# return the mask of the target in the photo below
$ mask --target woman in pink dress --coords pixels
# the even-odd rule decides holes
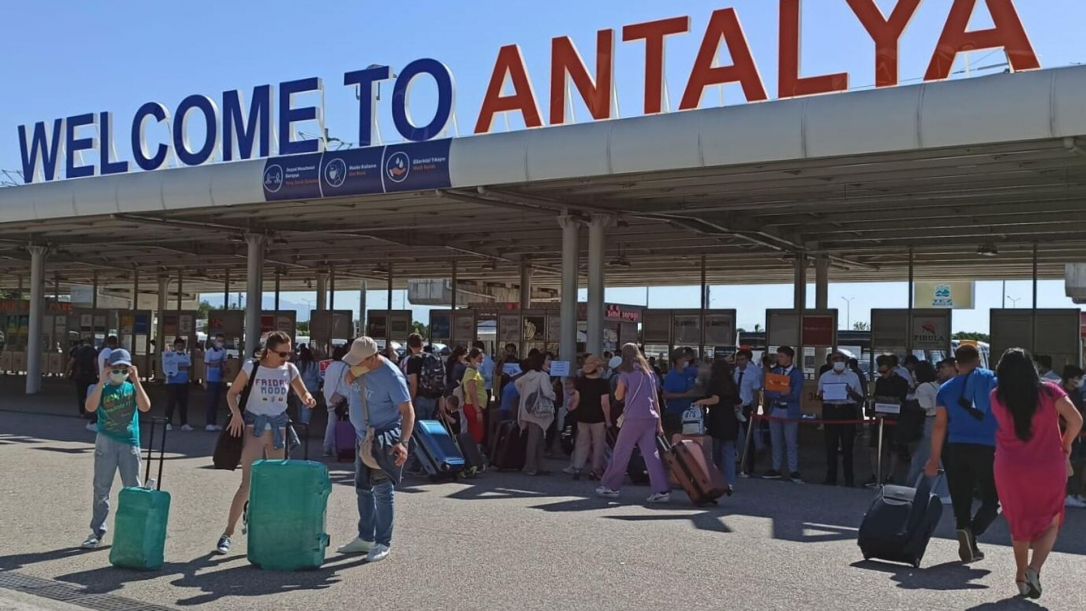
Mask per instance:
[[[1082,427],[1082,417],[1062,389],[1056,384],[1040,379],[1030,356],[1023,349],[1009,349],[1001,358],[998,368],[998,388],[992,392],[991,407],[998,424],[994,472],[1004,517],[1009,525],[1017,567],[1016,584],[1021,595],[1036,599],[1041,596],[1040,571],[1053,547],[1064,518],[1068,459],[1072,445]],[[1066,421],[1066,430],[1061,434],[1059,419]],[[1031,547],[1034,555],[1028,558]]]

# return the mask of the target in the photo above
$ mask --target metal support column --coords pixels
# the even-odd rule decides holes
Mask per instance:
[[[280,294],[281,272],[280,268],[276,267],[274,271],[274,310],[277,315],[280,308]]]
[[[60,286],[60,277],[58,273],[54,273],[54,302],[59,303],[60,299],[59,300]]]
[[[526,256],[520,259],[520,279],[519,292],[520,310],[528,310],[531,306],[531,268],[529,260]]]
[[[912,327],[913,321],[914,295],[915,288],[914,263],[914,249],[910,247],[908,253],[908,296],[906,333],[906,354],[912,354],[913,346],[913,331]]]
[[[182,310],[183,292],[184,269],[178,269],[178,281],[177,292],[176,309],[179,314]],[[180,324],[180,320],[179,318],[178,324]],[[178,327],[178,331],[180,331],[180,327]]]
[[[802,340],[804,323],[804,315],[807,308],[806,298],[807,288],[807,274],[808,260],[805,252],[798,252],[795,257],[794,268],[795,285],[794,290],[794,308],[798,313],[797,345],[792,346],[795,351],[795,366],[799,366],[801,371],[805,371],[805,354]]]
[[[388,265],[387,290],[387,309],[390,313],[393,308],[393,289],[394,275],[393,266],[390,262]],[[390,321],[386,321],[386,329],[391,327]]]
[[[560,315],[560,359],[576,363],[577,343],[577,304],[579,285],[579,238],[580,222],[576,217],[562,216],[558,218],[562,231],[562,268]]]
[[[329,291],[328,302],[330,310],[335,310],[335,304],[336,278],[334,267],[330,267],[329,276]]]
[[[1030,350],[1031,354],[1036,355],[1036,348],[1038,297],[1038,243],[1034,241],[1032,249],[1032,288],[1031,335],[1031,343]]]
[[[701,288],[700,297],[699,328],[700,329],[698,354],[700,358],[705,359],[705,347],[704,343],[705,331],[706,311],[708,307],[707,259],[706,255],[702,254],[700,261],[701,268],[700,287]]]
[[[458,270],[457,259],[451,260],[451,301],[452,319],[450,322],[450,346],[456,347],[456,329],[457,327],[455,318],[456,314],[458,291]]]
[[[828,286],[829,258],[824,254],[819,254],[815,260],[815,308],[818,310],[825,310],[829,309],[828,302]],[[815,363],[820,366],[825,361],[828,354],[833,348],[821,348],[816,351],[815,358]]]
[[[168,298],[168,289],[169,277],[161,274],[158,278],[158,293],[156,334],[155,341],[156,343],[155,350],[152,350],[152,358],[156,358],[155,352],[164,351],[166,342],[164,341],[165,325],[165,313],[167,308]]]
[[[603,323],[604,319],[606,230],[613,221],[613,217],[606,215],[594,215],[589,222],[588,294],[587,315],[587,352],[594,354],[602,354],[603,348]]]
[[[92,311],[97,309],[98,297],[99,284],[98,277],[98,272],[94,271],[92,274],[92,288],[91,307]]]
[[[360,280],[360,286],[359,315],[358,322],[359,324],[357,336],[361,336],[366,334],[366,322],[367,300],[367,293],[368,289],[367,280]]]
[[[259,234],[248,234],[245,238],[248,246],[247,253],[247,260],[245,334],[245,352],[242,358],[249,358],[260,346],[260,319],[262,299],[263,269],[265,250],[266,236]]]
[[[42,347],[42,339],[45,305],[45,263],[48,247],[33,245],[28,247],[31,257],[30,295],[29,304],[29,333],[27,346],[26,383],[26,394],[37,394],[41,389],[41,382],[42,370],[41,362],[43,354]]]
[[[316,303],[316,311],[323,311],[327,309],[327,284],[328,272],[322,269],[317,272]]]

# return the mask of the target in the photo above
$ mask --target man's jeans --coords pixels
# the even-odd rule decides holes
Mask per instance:
[[[90,526],[92,532],[101,537],[107,530],[105,526],[110,506],[110,493],[115,475],[119,470],[123,487],[137,487],[142,485],[140,478],[141,462],[140,447],[116,441],[100,432],[96,437],[93,482],[93,508]]]
[[[433,420],[436,416],[438,399],[420,396],[416,396],[412,401],[415,414],[415,421],[424,420]],[[422,467],[413,440],[408,444],[409,452],[409,459],[404,468],[409,471],[419,471]]]
[[[358,531],[360,540],[390,546],[393,529],[394,511],[394,484],[382,470],[370,468],[362,463],[360,453],[356,451],[355,467],[356,471],[355,483],[359,516]]]
[[[217,414],[219,407],[220,399],[222,395],[224,384],[221,382],[207,382],[207,389],[205,397],[206,407],[206,425],[217,425]]]
[[[772,460],[773,470],[781,472],[783,461],[786,449],[789,474],[798,472],[798,431],[799,425],[798,421],[786,422],[770,420],[770,430],[772,450]],[[783,408],[774,408],[771,413],[772,418],[789,418],[788,410]]]

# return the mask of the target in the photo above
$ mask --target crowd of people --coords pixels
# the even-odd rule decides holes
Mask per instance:
[[[374,562],[390,554],[395,490],[404,476],[421,472],[410,442],[416,420],[441,419],[456,434],[467,434],[484,452],[500,423],[515,421],[526,437],[525,475],[547,476],[546,459],[570,455],[565,474],[598,480],[598,496],[617,498],[636,455],[643,461],[653,503],[670,501],[670,486],[657,441],[660,435],[697,434],[711,446],[710,456],[733,494],[738,477],[754,477],[757,446],[768,443],[771,466],[760,477],[800,482],[799,426],[806,420],[800,405],[806,377],[793,348],[784,345],[758,366],[749,348],[704,364],[689,350],[676,350],[666,373],[634,344],[624,345],[619,354],[583,355],[565,378],[550,375],[555,355],[533,349],[521,359],[512,343],[495,361],[480,343],[436,354],[418,335],[411,335],[402,359],[365,336],[335,350],[323,376],[309,347],[293,348],[289,336],[273,332],[255,359],[245,362],[225,393],[230,435],[244,436],[240,481],[215,551],[227,554],[247,500],[251,465],[261,457],[282,457],[291,439],[290,418],[306,422],[317,405],[328,410],[329,424],[322,441],[327,456],[335,449],[334,422],[348,416],[356,432],[355,484],[360,518],[358,538],[339,548],[340,553],[364,553]],[[1002,511],[1010,527],[1018,570],[1016,582],[1023,595],[1040,596],[1040,573],[1068,507],[1086,507],[1086,451],[1078,437],[1082,427],[1082,369],[1069,364],[1058,377],[1048,357],[1033,358],[1017,348],[1004,354],[995,373],[982,367],[976,347],[965,345],[937,365],[910,356],[880,355],[873,385],[843,352],[831,352],[817,379],[827,463],[826,485],[836,485],[841,464],[844,486],[854,486],[854,444],[868,422],[873,470],[878,475],[885,460],[889,468],[868,485],[890,482],[901,465],[911,486],[921,477],[932,478],[933,490],[953,506],[961,560],[970,563],[985,557],[976,542]],[[127,351],[110,338],[100,353],[87,343],[72,352],[71,368],[81,406],[97,433],[92,532],[83,545],[96,547],[104,536],[110,484],[118,470],[126,487],[139,481],[139,413],[150,409],[150,401]],[[186,429],[189,385],[183,339],[172,345],[176,357],[165,380],[168,420],[177,409]],[[222,345],[217,337],[205,352],[208,430],[217,430],[216,410],[227,381],[222,378]],[[893,406],[894,417],[883,419],[876,406]],[[974,494],[982,500],[974,513]]]

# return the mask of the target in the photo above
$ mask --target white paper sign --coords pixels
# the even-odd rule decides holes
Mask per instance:
[[[901,413],[901,403],[882,402],[877,398],[873,408],[877,414],[883,414],[896,415]]]
[[[566,377],[570,375],[570,361],[552,361],[550,371],[551,377]]]
[[[827,402],[842,402],[848,400],[848,385],[845,383],[829,383],[823,385],[823,400]]]

